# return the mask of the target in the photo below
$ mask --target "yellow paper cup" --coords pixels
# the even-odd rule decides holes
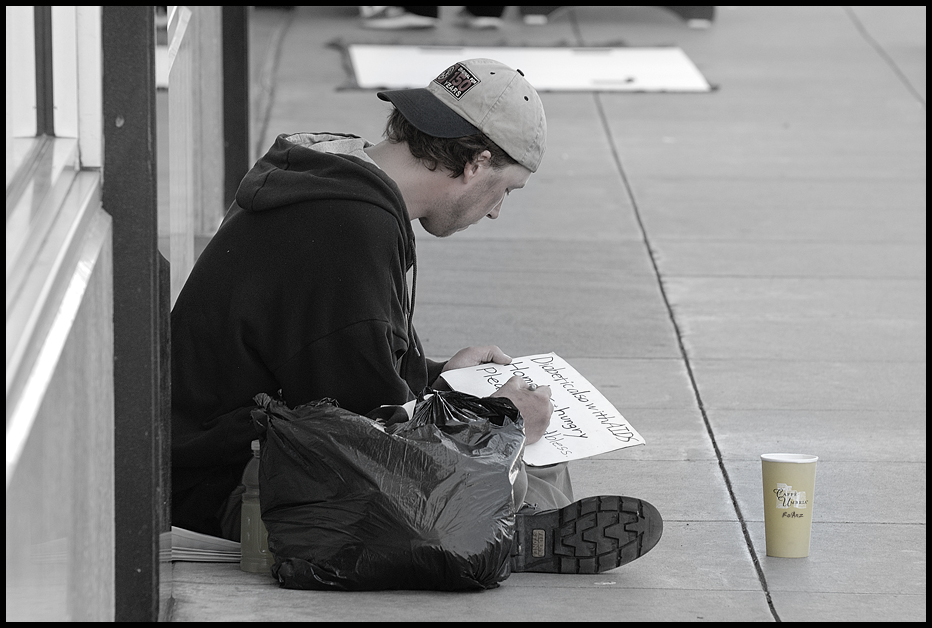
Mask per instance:
[[[767,556],[791,558],[805,557],[809,556],[817,456],[801,454],[775,453],[761,455],[762,465],[764,512]]]

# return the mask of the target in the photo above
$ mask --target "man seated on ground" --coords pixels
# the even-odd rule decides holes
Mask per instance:
[[[417,269],[412,221],[417,219],[430,234],[443,238],[500,213],[506,195],[525,186],[542,161],[546,142],[546,122],[541,99],[522,73],[493,60],[475,59],[454,64],[424,88],[381,92],[378,97],[394,104],[382,143],[374,145],[356,136],[327,133],[282,135],[245,177],[225,221],[199,258],[172,311],[172,524],[211,535],[237,539],[233,525],[239,505],[237,489],[256,434],[249,416],[257,393],[280,394],[291,407],[326,397],[361,415],[387,404],[405,404],[446,370],[492,362],[505,364],[511,361],[497,346],[470,346],[441,364],[428,360],[413,327]],[[566,463],[545,467],[522,467],[515,489],[518,537],[547,527],[546,555],[515,558],[514,570],[577,571],[580,565],[554,556],[554,548],[563,547],[560,526],[570,519],[584,519],[596,502],[575,503]],[[662,526],[658,512],[646,502],[626,497],[609,501],[615,511],[625,511],[630,533],[601,523],[587,533],[587,541],[606,536],[610,556],[588,571],[601,571],[635,559],[657,544]],[[553,410],[548,386],[531,389],[516,376],[494,394],[510,399],[523,415],[528,444],[541,439]],[[588,548],[580,546],[579,557],[589,556]]]

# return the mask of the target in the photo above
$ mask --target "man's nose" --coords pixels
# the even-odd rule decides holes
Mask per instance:
[[[504,198],[486,215],[492,219],[497,219],[500,213]]]

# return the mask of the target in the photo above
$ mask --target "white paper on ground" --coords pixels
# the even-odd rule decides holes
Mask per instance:
[[[469,58],[491,58],[522,71],[530,83],[540,91],[708,92],[712,87],[683,50],[677,47],[617,47],[613,48],[416,46],[386,45],[353,45],[347,47],[358,87],[366,89],[396,89],[425,87],[430,80],[455,63]]]
[[[172,541],[172,560],[195,562],[239,562],[241,554],[240,543],[226,539],[195,532],[172,525],[171,531]]]
[[[491,395],[514,375],[521,376],[528,383],[550,386],[554,409],[549,430],[541,440],[526,447],[524,459],[528,465],[541,466],[588,457],[631,446],[646,444],[644,440],[614,406],[584,377],[574,368],[553,352],[514,358],[511,364],[503,365],[490,363],[444,372],[441,376],[453,389],[482,397]]]

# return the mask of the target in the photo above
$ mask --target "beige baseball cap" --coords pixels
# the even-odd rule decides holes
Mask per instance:
[[[520,70],[515,70],[495,60],[480,58],[457,62],[431,81],[426,88],[395,90],[378,92],[378,97],[393,104],[409,122],[421,131],[434,137],[449,138],[468,136],[481,131],[519,163],[533,172],[538,171],[546,146],[546,117],[539,96]]]

